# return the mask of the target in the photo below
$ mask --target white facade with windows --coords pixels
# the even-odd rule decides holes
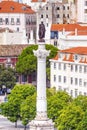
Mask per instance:
[[[87,95],[87,47],[77,47],[75,48],[67,49],[65,50],[61,50],[55,58],[50,60],[51,70],[51,78],[50,76],[51,86],[49,87],[56,87],[56,90],[62,90],[68,92],[71,96],[76,97],[81,94],[83,95]]]
[[[1,2],[0,3],[0,28],[8,28],[16,32],[23,32],[24,28],[25,30],[27,38],[28,36],[28,41],[30,38],[31,30],[33,30],[33,35],[35,35],[36,31],[36,15],[35,11],[32,10],[31,7],[25,4],[26,5],[17,2],[11,1],[3,1]]]
[[[77,22],[86,23],[87,23],[87,0],[78,0],[76,1],[77,15]]]

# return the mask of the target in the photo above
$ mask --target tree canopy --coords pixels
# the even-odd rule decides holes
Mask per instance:
[[[26,74],[30,74],[35,71],[36,71],[37,61],[36,55],[35,57],[33,51],[33,50],[37,50],[38,49],[38,45],[30,45],[32,46],[28,46],[27,48],[23,50],[21,54],[18,58],[18,63],[17,61],[16,68],[17,72],[22,74],[22,73]],[[51,51],[49,56],[47,58],[47,63],[46,61],[47,64],[46,65],[48,69],[50,66],[49,59],[53,58],[54,56],[55,58],[56,53],[57,55],[58,49],[52,45],[50,45],[46,44],[46,49]]]
[[[4,103],[1,104],[1,106],[2,114],[7,117],[10,121],[15,122],[17,122],[18,119],[22,119],[21,118],[23,114],[21,112],[21,104],[25,111],[25,106],[24,106],[26,98],[29,97],[30,100],[31,98],[31,96],[36,92],[36,88],[32,85],[26,84],[27,85],[22,85],[18,84],[20,85],[14,85],[16,86],[12,89],[11,94],[8,95],[8,102]],[[31,107],[30,105],[29,107]]]
[[[87,96],[81,96],[83,95],[76,97],[78,98],[72,99],[72,97],[68,95],[68,93],[61,91],[56,91],[55,88],[47,88],[47,109],[48,113],[47,113],[49,118],[52,119],[55,124],[55,125],[58,129],[59,130],[87,130]],[[12,90],[8,97],[8,102],[2,103],[0,107],[1,111],[1,115],[2,114],[7,117],[10,121],[15,122],[17,122],[18,119],[21,119],[22,120],[22,124],[26,127],[26,126],[28,123],[30,121],[35,118],[36,112],[36,89],[34,86],[27,84],[25,85],[15,85],[15,86]]]
[[[16,74],[15,70],[11,68],[7,68],[1,67],[0,70],[0,88],[2,89],[4,87],[9,88],[13,88],[16,83]]]

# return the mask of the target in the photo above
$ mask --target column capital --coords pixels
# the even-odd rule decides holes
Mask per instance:
[[[38,50],[34,51],[36,50],[33,51],[35,56],[37,56],[37,58],[41,58],[42,59],[47,57],[48,55],[49,57],[50,50],[48,51],[44,49],[45,50],[39,49]]]

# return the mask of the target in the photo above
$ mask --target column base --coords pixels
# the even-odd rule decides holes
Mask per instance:
[[[49,120],[32,120],[29,124],[29,130],[54,130],[54,124],[51,119],[47,119]]]

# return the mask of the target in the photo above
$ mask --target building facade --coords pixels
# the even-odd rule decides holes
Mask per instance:
[[[83,95],[87,95],[87,46],[85,47],[77,47],[69,49],[59,51],[57,56],[53,59],[50,60],[51,74],[50,80],[51,82],[51,86],[49,87],[55,87],[57,91],[58,90],[62,90],[68,92],[72,97],[76,97],[81,94]]]
[[[31,7],[25,4],[20,3],[12,1],[4,1],[0,2],[0,28],[8,28],[15,31],[16,32],[23,32],[24,28],[25,30],[27,38],[28,36],[28,41],[30,38],[30,33],[32,29],[33,31],[33,36],[35,36],[36,30],[36,15],[35,11],[32,10]]]
[[[46,43],[50,43],[50,29],[52,24],[61,24],[70,23],[70,8],[68,3],[64,3],[56,1],[52,2],[54,1],[51,1],[47,2],[47,4],[44,4],[46,5],[40,7],[37,12],[37,28],[42,21],[45,25],[46,30],[45,34],[46,33],[45,37],[46,41]],[[38,38],[38,28],[37,30],[37,40]]]
[[[86,45],[87,47],[87,26],[82,26],[78,24],[52,24],[50,32],[50,37],[51,41],[50,41],[52,45],[53,45],[59,48],[60,49],[65,49],[70,47],[83,46],[81,45],[85,46]]]

